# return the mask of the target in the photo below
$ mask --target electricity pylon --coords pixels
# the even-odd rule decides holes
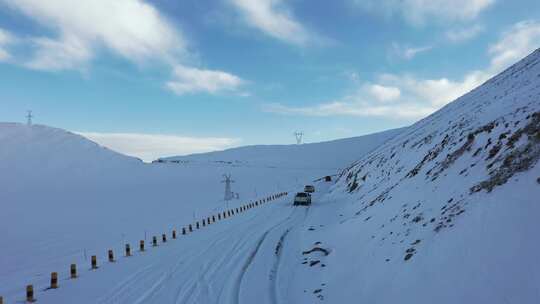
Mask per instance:
[[[231,183],[233,183],[235,182],[232,178],[231,174],[227,175],[225,174],[223,175],[224,179],[221,183],[225,183],[225,191],[224,200],[228,202],[234,198],[234,195],[231,189]]]
[[[27,111],[27,117],[26,115],[27,121],[27,125],[30,126],[32,125],[32,117],[33,119],[32,111],[30,110]]]
[[[302,132],[296,131],[294,134],[296,138],[296,141],[298,145],[302,144],[302,140],[304,133]]]

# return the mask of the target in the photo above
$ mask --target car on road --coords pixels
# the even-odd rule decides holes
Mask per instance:
[[[296,194],[294,198],[294,202],[293,205],[296,206],[301,205],[306,206],[311,205],[311,195],[308,193],[302,192],[300,192]]]
[[[312,193],[315,192],[315,187],[312,185],[306,185],[304,188],[304,192],[308,193]]]

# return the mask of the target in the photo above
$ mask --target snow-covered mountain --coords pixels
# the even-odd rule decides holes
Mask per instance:
[[[23,302],[25,284],[35,284],[39,303],[432,303],[540,303],[540,245],[537,234],[540,229],[540,164],[540,49],[514,66],[434,114],[364,150],[357,150],[352,164],[343,165],[336,163],[327,167],[343,167],[336,182],[317,181],[312,207],[293,207],[291,195],[206,226],[194,232],[127,257],[119,256],[125,243],[136,244],[140,239],[181,228],[194,221],[223,210],[221,174],[233,172],[235,190],[242,194],[242,200],[229,202],[233,208],[257,197],[284,189],[292,193],[317,176],[332,174],[331,170],[311,167],[280,167],[272,163],[272,154],[263,157],[259,148],[244,148],[255,152],[250,164],[234,165],[238,154],[248,159],[249,152],[231,152],[232,158],[224,159],[225,152],[200,156],[200,161],[179,161],[182,165],[144,164],[130,158],[118,160],[125,169],[102,167],[96,176],[91,169],[81,184],[69,174],[36,164],[35,170],[49,173],[47,179],[41,178],[38,192],[17,174],[17,165],[11,165],[11,171],[0,171],[4,187],[0,193],[0,231],[9,231],[0,254],[0,294],[11,302]],[[48,290],[50,271],[60,272],[60,289]],[[80,278],[68,280],[68,265],[74,262],[80,266]],[[12,150],[29,150],[31,160],[50,150],[10,146]],[[90,270],[86,255],[98,254],[100,269]],[[114,263],[106,262],[108,248],[113,248],[118,256]],[[46,187],[56,179],[66,180],[67,187]],[[9,136],[0,136],[0,147],[17,140]],[[268,160],[269,164],[258,165],[258,160]],[[51,136],[45,142],[63,139]],[[316,150],[309,155],[327,155]],[[281,158],[292,157],[287,151]]]
[[[415,124],[344,170],[335,186],[315,207],[307,223],[319,232],[305,235],[305,251],[315,245],[331,252],[328,256],[309,256],[310,260],[316,258],[327,266],[316,271],[307,267],[298,275],[311,278],[298,286],[294,303],[307,303],[319,297],[331,303],[349,303],[353,299],[368,303],[540,303],[540,243],[538,239],[540,208],[540,87],[540,49],[483,85]]]
[[[214,152],[164,158],[157,160],[164,162],[171,162],[186,163],[190,162],[201,163],[223,163],[238,166],[262,166],[286,168],[311,168],[337,170],[343,168],[352,162],[358,159],[359,155],[365,155],[389,139],[406,130],[406,128],[400,128],[362,136],[317,143],[312,143],[297,145],[265,145],[247,146],[218,151]]]

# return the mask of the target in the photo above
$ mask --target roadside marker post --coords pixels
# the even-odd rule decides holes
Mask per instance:
[[[91,269],[94,270],[98,268],[97,263],[97,257],[98,256],[95,255],[91,256]]]
[[[34,297],[34,292],[33,285],[27,285],[26,290],[26,301],[29,302],[34,302],[36,301]]]
[[[140,240],[139,244],[139,248],[141,252],[144,252],[145,250],[145,244],[144,240]]]
[[[51,275],[50,287],[51,289],[55,289],[58,288],[58,273],[56,272],[52,272]]]
[[[113,250],[108,250],[108,258],[109,262],[114,262],[114,257]]]
[[[70,267],[70,278],[73,279],[77,278],[77,269],[76,264],[71,264]]]

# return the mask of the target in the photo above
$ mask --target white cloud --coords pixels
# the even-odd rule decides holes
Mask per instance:
[[[41,49],[36,55],[35,62],[45,62],[45,66],[50,66],[55,69],[65,66],[61,61],[67,59],[72,62],[84,61],[90,59],[93,52],[93,47],[102,46],[134,62],[140,62],[147,59],[159,59],[167,62],[184,52],[186,46],[182,35],[151,5],[141,0],[79,0],[76,4],[70,0],[1,0],[44,26],[58,32],[58,38],[39,38],[37,44]],[[54,56],[54,50],[60,50],[63,56]],[[72,68],[69,64],[66,68]]]
[[[474,19],[484,10],[494,3],[496,0],[352,0],[361,8],[371,11],[381,12],[386,15],[391,16],[397,14],[402,14],[407,21],[414,24],[423,24],[428,18],[439,19],[443,19],[446,21],[465,21]]]
[[[369,92],[371,96],[375,98],[377,100],[382,102],[386,102],[398,99],[401,95],[401,91],[399,88],[380,85],[378,84],[370,84],[365,86],[365,90]]]
[[[423,117],[435,111],[448,103],[469,92],[506,68],[540,47],[540,22],[527,21],[515,24],[511,29],[503,33],[498,42],[489,47],[490,65],[483,70],[469,71],[462,79],[452,80],[444,77],[429,79],[418,78],[412,75],[406,75],[384,74],[379,76],[375,84],[368,83],[364,85],[357,91],[340,99],[312,106],[300,107],[291,107],[280,104],[269,104],[264,107],[265,111],[277,113],[316,116],[346,115],[351,116],[371,116],[404,119],[415,119]]]
[[[150,61],[164,64],[172,69],[175,77],[165,85],[178,93],[189,92],[206,92],[213,93],[238,86],[242,82],[239,78],[227,72],[204,70],[189,67],[185,60],[189,54],[186,41],[180,31],[173,25],[153,6],[143,0],[79,0],[75,2],[71,0],[0,0],[12,8],[24,14],[55,33],[55,37],[33,37],[28,39],[34,51],[33,57],[23,64],[28,68],[51,71],[68,70],[85,70],[101,48],[106,49],[136,64],[140,64]],[[5,57],[0,40],[0,58]],[[186,75],[181,72],[186,71],[196,75]]]
[[[11,55],[6,48],[8,46],[13,43],[14,43],[15,39],[15,38],[12,34],[5,30],[1,28],[0,29],[0,62],[9,60],[11,57]]]
[[[59,40],[56,40],[43,37],[32,39],[32,43],[37,46],[36,56],[24,65],[33,69],[54,71],[72,69],[83,69],[93,55],[90,45],[85,41],[74,35],[66,35]]]
[[[467,74],[462,80],[454,81],[447,78],[429,79],[418,79],[412,76],[406,75],[395,75],[389,74],[381,75],[379,81],[387,85],[393,85],[400,88],[404,97],[412,100],[416,100],[421,104],[426,104],[428,108],[435,109],[440,107],[452,101],[465,94],[489,79],[492,75],[489,73],[481,71],[475,71]]]
[[[151,161],[160,157],[182,155],[220,150],[232,147],[238,145],[241,141],[241,139],[221,137],[188,137],[172,135],[152,134],[124,133],[107,133],[85,132],[76,132],[106,147],[124,154],[141,158],[145,161]]]
[[[467,74],[461,81],[453,81],[447,78],[431,79],[418,79],[412,76],[387,74],[381,75],[376,84],[365,84],[357,91],[338,100],[313,106],[303,107],[290,107],[280,104],[271,104],[264,107],[264,111],[283,114],[296,114],[310,116],[331,116],[336,115],[370,117],[384,117],[388,118],[410,120],[422,118],[432,113],[449,102],[454,100],[480,85],[493,75],[482,71],[475,71]]]
[[[453,29],[447,31],[445,35],[450,42],[457,43],[463,42],[472,39],[482,32],[483,30],[484,32],[484,27],[481,25],[478,24],[468,27]]]
[[[249,25],[260,30],[270,36],[289,43],[299,45],[305,45],[313,38],[311,33],[307,30],[297,21],[289,10],[283,4],[283,0],[260,0],[256,1],[250,0],[229,0],[242,14]]]
[[[340,115],[341,116],[378,117],[390,117],[398,119],[413,119],[422,117],[434,111],[434,108],[413,101],[409,101],[403,98],[400,87],[394,86],[368,83],[360,86],[358,90],[340,99],[312,106],[292,107],[277,103],[267,104],[263,105],[263,111],[274,113],[311,116],[323,117]]]
[[[428,46],[428,47],[410,48],[406,48],[404,51],[403,55],[406,59],[410,59],[414,58],[417,54],[430,50],[432,47]]]
[[[174,67],[173,75],[173,79],[166,84],[168,88],[178,95],[181,95],[189,93],[204,92],[215,93],[223,91],[236,91],[244,82],[242,79],[234,75],[221,71],[205,70],[180,66],[181,65]]]
[[[414,58],[417,55],[421,53],[426,52],[432,49],[432,46],[412,47],[408,46],[404,46],[397,43],[393,43],[392,46],[392,52],[399,57],[405,59],[410,60]]]
[[[524,21],[516,24],[509,30],[504,33],[500,41],[489,48],[489,52],[492,57],[491,65],[494,70],[502,70],[530,53],[540,47],[540,22],[536,21]]]
[[[434,109],[419,107],[414,104],[403,104],[398,108],[393,105],[374,105],[370,102],[358,100],[356,96],[352,95],[346,97],[339,101],[334,101],[327,103],[312,106],[302,107],[291,107],[276,103],[264,105],[263,110],[267,112],[290,115],[299,115],[320,117],[337,116],[379,117],[389,117],[399,119],[416,119],[432,113]]]
[[[489,75],[482,72],[475,72],[468,75],[461,81],[452,81],[446,78],[434,79],[417,79],[411,76],[386,74],[380,77],[377,84],[371,84],[365,85],[359,90],[338,100],[313,106],[301,107],[290,107],[280,104],[269,104],[262,109],[268,112],[284,114],[296,114],[310,116],[331,116],[335,115],[369,117],[381,117],[410,120],[425,117],[449,102],[463,95],[487,80]]]

